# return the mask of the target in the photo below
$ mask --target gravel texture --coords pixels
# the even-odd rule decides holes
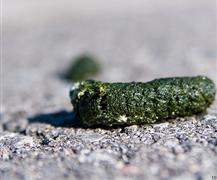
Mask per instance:
[[[217,100],[205,113],[195,116],[174,119],[167,122],[151,125],[122,127],[110,129],[100,128],[92,129],[83,127],[74,116],[70,102],[69,93],[70,84],[59,77],[68,66],[73,58],[85,52],[89,52],[97,56],[103,66],[103,71],[96,79],[113,82],[118,81],[145,81],[160,77],[192,75],[207,75],[217,84],[216,27],[216,7],[214,1],[193,0],[173,1],[155,1],[147,0],[125,1],[121,0],[104,3],[98,0],[94,0],[90,3],[83,0],[77,2],[73,1],[41,0],[22,0],[15,2],[10,1],[3,1],[3,53],[1,79],[2,97],[0,119],[0,180],[47,179],[166,179],[215,179],[217,175]]]

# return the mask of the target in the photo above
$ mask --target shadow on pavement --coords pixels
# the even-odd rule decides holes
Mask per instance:
[[[74,128],[93,129],[99,128],[107,130],[122,128],[126,127],[125,125],[119,126],[106,126],[98,125],[89,127],[89,126],[82,124],[82,123],[78,117],[77,118],[76,113],[72,112],[64,111],[64,110],[62,111],[58,111],[58,112],[42,114],[36,115],[32,117],[28,118],[29,123],[42,123],[49,124],[55,127],[63,127]]]
[[[81,122],[77,116],[76,116],[74,112],[70,112],[66,111],[62,110],[64,111],[60,111],[52,113],[41,114],[28,118],[29,123],[37,123],[35,122],[49,124],[56,127],[67,127],[82,128],[83,126]]]

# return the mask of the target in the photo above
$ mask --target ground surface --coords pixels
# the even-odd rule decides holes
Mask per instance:
[[[96,78],[105,81],[144,81],[159,77],[203,74],[209,76],[217,83],[216,40],[216,10],[215,1],[158,1],[112,1],[108,4],[95,0],[88,3],[82,0],[76,3],[71,1],[43,0],[38,1],[22,0],[15,2],[10,1],[3,1],[3,59],[1,76],[2,100],[0,119],[0,179],[84,179],[199,179],[214,179],[217,174],[217,119],[216,102],[209,108],[207,113],[187,118],[181,118],[160,124],[128,127],[112,129],[86,129],[72,121],[71,107],[68,95],[70,84],[61,79],[60,75],[76,55],[85,52],[96,54],[103,65],[103,72]]]

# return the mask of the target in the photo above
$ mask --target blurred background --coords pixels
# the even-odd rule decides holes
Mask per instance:
[[[161,77],[174,76],[201,75],[207,75],[217,83],[217,69],[216,4],[216,0],[165,0],[161,1],[143,0],[125,1],[127,0],[112,0],[108,1],[96,0],[89,1],[81,0],[77,1],[73,0],[20,0],[18,1],[8,0],[3,2],[3,102],[5,110],[9,107],[28,110],[30,114],[34,112],[45,111],[62,108],[69,109],[71,108],[68,95],[70,84],[58,76],[74,61],[74,58],[84,53],[89,53],[95,55],[102,66],[102,71],[94,78],[105,81],[146,81]]]

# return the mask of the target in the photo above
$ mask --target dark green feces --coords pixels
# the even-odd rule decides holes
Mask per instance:
[[[204,112],[210,104],[214,101],[215,95],[215,86],[212,80],[204,76],[198,76],[194,77],[178,77],[157,79],[146,83],[141,82],[121,83],[104,83],[104,82],[88,80],[75,83],[70,92],[71,102],[77,115],[85,125],[92,126],[97,126],[101,125],[105,126],[124,125],[142,124],[160,122],[166,119],[178,117],[188,116],[202,112]]]

